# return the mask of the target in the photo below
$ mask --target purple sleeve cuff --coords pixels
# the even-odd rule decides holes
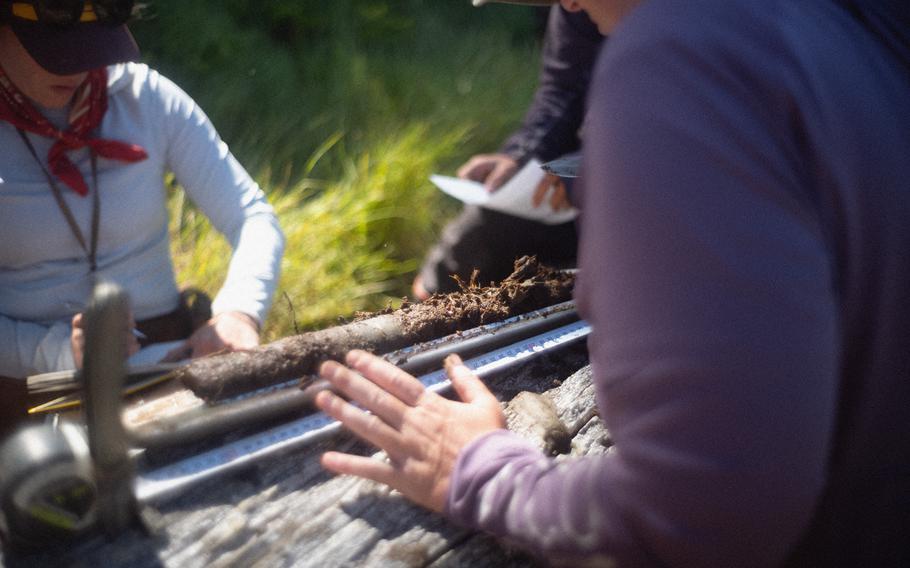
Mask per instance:
[[[513,433],[503,429],[488,433],[473,441],[461,451],[452,474],[446,505],[446,512],[453,520],[467,526],[476,526],[480,511],[481,489],[508,464],[533,460],[546,460],[546,458],[534,445]]]
[[[468,445],[459,456],[451,481],[445,510],[452,520],[466,526],[483,530],[540,554],[555,562],[603,561],[614,560],[610,555],[627,550],[632,539],[610,512],[612,507],[600,487],[608,464],[606,455],[593,456],[563,460],[549,458],[530,442],[507,430],[498,430],[485,435]],[[629,565],[646,566],[640,557],[626,555],[623,559],[630,561]]]

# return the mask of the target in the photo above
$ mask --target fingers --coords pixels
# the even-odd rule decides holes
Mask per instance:
[[[495,162],[491,160],[489,155],[476,155],[458,169],[456,174],[459,178],[482,182],[489,174],[495,166]]]
[[[186,340],[184,352],[187,353],[186,357],[196,358],[219,352],[225,350],[230,350],[230,348],[223,340],[215,328],[215,324],[213,320],[209,320],[209,322],[194,331],[190,337]]]
[[[83,313],[77,313],[72,317],[71,324],[72,329],[71,334],[71,347],[73,352],[75,364],[77,368],[81,368],[83,363],[85,344],[85,317]],[[132,356],[140,350],[141,346],[135,334],[135,321],[131,312],[126,323],[126,344],[127,356]]]
[[[461,400],[467,403],[478,403],[487,404],[491,402],[497,405],[499,404],[495,397],[482,381],[464,364],[459,356],[455,354],[451,354],[444,360],[444,365],[446,373],[452,383],[453,387]]]
[[[550,200],[550,204],[553,210],[557,211],[569,208],[571,204],[568,198],[568,193],[565,185],[560,179],[554,186]]]
[[[320,376],[329,381],[336,390],[397,429],[407,408],[402,401],[368,379],[336,362],[328,361],[321,366],[319,372]]]
[[[553,174],[547,173],[538,184],[532,197],[532,204],[535,208],[540,206],[546,198],[548,193],[550,194],[549,203],[554,210],[558,210],[566,208],[570,206],[565,185],[559,177]]]
[[[85,339],[84,332],[84,318],[82,313],[78,313],[73,316],[71,323],[72,328],[71,333],[70,343],[74,359],[74,363],[77,369],[81,369],[83,364],[83,359]]]
[[[389,485],[393,484],[395,477],[395,470],[390,464],[375,459],[336,452],[326,452],[320,460],[323,467],[335,473],[354,475],[366,478]]]
[[[317,394],[315,401],[317,407],[326,414],[337,420],[359,437],[385,451],[391,456],[401,455],[401,445],[399,433],[386,423],[376,414],[370,414],[354,406],[330,391],[323,391]]]
[[[250,316],[241,312],[232,311],[218,314],[212,318],[192,334],[188,341],[192,347],[192,357],[204,356],[224,351],[235,351],[248,350],[256,347],[259,343],[258,323]]]
[[[457,176],[464,179],[468,179],[479,182],[483,182],[488,191],[494,191],[503,185],[518,170],[518,164],[514,159],[505,154],[482,154],[473,157],[457,170]]]
[[[418,380],[383,360],[362,351],[352,351],[345,359],[351,369],[336,362],[325,362],[320,369],[321,376],[363,408],[358,407],[330,391],[318,392],[315,401],[318,408],[341,423],[356,436],[386,452],[391,463],[352,455],[329,452],[322,457],[322,465],[335,473],[356,475],[386,484],[401,491],[409,499],[437,511],[443,511],[449,480],[457,457],[462,448],[484,433],[504,427],[505,420],[498,402],[477,377],[454,355],[446,359],[446,370],[458,394],[466,403],[450,400],[425,390]],[[415,402],[414,408],[405,401]]]
[[[545,174],[544,176],[537,185],[532,196],[532,206],[536,208],[543,202],[552,184],[551,174]]]
[[[346,363],[356,371],[396,397],[409,406],[415,406],[425,391],[425,387],[421,382],[411,375],[381,358],[361,350],[351,350],[346,357]]]
[[[170,356],[182,358],[196,358],[228,351],[239,351],[252,349],[259,344],[259,336],[256,322],[249,316],[240,312],[224,312],[215,316],[193,332],[184,345],[168,354],[167,360],[171,362]]]
[[[412,293],[415,298],[420,301],[424,301],[428,299],[431,295],[424,285],[422,276],[418,275],[414,279],[412,283]]]
[[[517,169],[517,164],[512,159],[498,161],[492,171],[487,177],[484,184],[488,191],[493,191],[499,188],[511,178]]]

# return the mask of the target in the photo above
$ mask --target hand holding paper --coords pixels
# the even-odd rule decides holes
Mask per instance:
[[[433,175],[430,179],[442,191],[468,204],[472,204],[520,217],[537,221],[547,224],[558,224],[573,220],[577,215],[577,210],[572,208],[555,211],[548,201],[535,208],[532,202],[534,191],[545,174],[539,161],[531,160],[507,182],[495,192],[489,192],[481,183],[447,176]]]

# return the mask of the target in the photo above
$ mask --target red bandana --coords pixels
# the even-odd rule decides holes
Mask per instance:
[[[136,162],[148,158],[145,150],[139,146],[118,141],[93,138],[89,136],[101,122],[107,108],[107,71],[103,68],[90,71],[86,79],[75,93],[66,131],[57,130],[15,86],[0,66],[0,119],[8,122],[19,129],[56,139],[48,154],[49,171],[81,196],[87,195],[88,188],[82,175],[64,153],[84,147],[90,147],[97,155],[111,159],[128,162]]]

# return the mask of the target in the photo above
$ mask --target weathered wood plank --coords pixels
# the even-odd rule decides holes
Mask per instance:
[[[383,459],[381,455],[343,433],[331,440],[260,463],[241,474],[207,482],[158,506],[160,525],[158,534],[150,537],[137,530],[130,530],[110,541],[98,536],[65,550],[27,556],[3,556],[0,561],[4,566],[81,566],[97,568],[177,566],[181,567],[262,566],[367,566],[500,567],[535,565],[535,559],[520,551],[513,550],[487,535],[474,533],[407,502],[401,495],[371,482],[344,476],[335,478],[322,470],[317,457],[329,447]],[[505,406],[511,428],[547,447],[547,433],[560,429],[568,433],[572,443],[566,448],[573,456],[608,451],[609,437],[596,413],[589,369],[571,373],[586,363],[586,352],[575,347],[488,382]],[[549,415],[539,409],[551,405],[549,416],[541,423],[529,418]]]

